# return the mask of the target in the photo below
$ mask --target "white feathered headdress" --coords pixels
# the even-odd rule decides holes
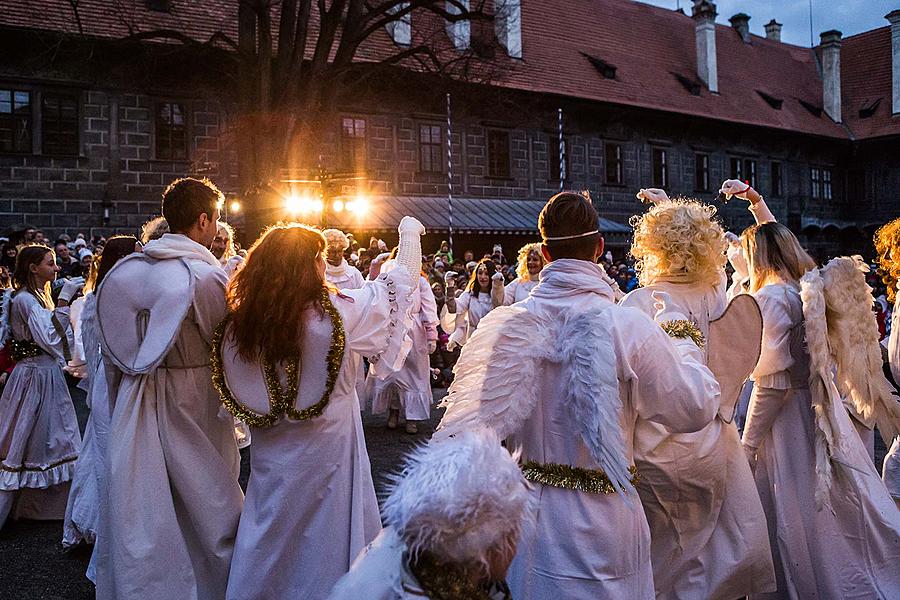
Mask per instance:
[[[900,431],[900,404],[883,372],[883,361],[879,340],[880,336],[875,314],[872,310],[873,303],[872,290],[866,283],[865,275],[870,269],[859,256],[834,258],[821,269],[826,305],[828,342],[837,370],[836,382],[842,397],[849,399],[862,419],[869,424],[876,424],[887,446]]]
[[[402,472],[394,479],[390,493],[384,504],[383,513],[386,524],[393,527],[404,541],[408,551],[414,557],[423,552],[429,552],[444,560],[460,564],[472,563],[485,565],[486,551],[500,545],[512,552],[522,529],[531,519],[531,492],[517,462],[501,444],[495,433],[484,427],[459,433],[450,439],[432,442],[413,451],[407,458]]]

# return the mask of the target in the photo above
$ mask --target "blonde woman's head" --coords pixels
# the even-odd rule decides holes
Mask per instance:
[[[634,238],[631,253],[637,261],[635,265],[641,285],[649,285],[665,279],[693,282],[705,282],[715,286],[720,280],[726,261],[727,242],[721,225],[715,220],[716,208],[693,200],[676,199],[657,202],[645,214],[632,217],[631,224],[634,229]]]
[[[769,222],[748,227],[741,236],[743,250],[748,262],[750,274],[750,289],[754,292],[767,284],[781,280],[790,283],[797,283],[806,271],[816,267],[815,262],[801,246],[795,235],[785,226],[776,222]]]
[[[900,217],[885,224],[876,231],[874,238],[874,243],[877,256],[878,272],[887,288],[888,301],[893,303],[895,301],[900,273]]]
[[[517,266],[516,270],[517,278],[521,281],[526,282],[532,279],[532,270],[535,277],[542,269],[545,263],[541,250],[541,243],[529,243],[520,248],[517,258]]]

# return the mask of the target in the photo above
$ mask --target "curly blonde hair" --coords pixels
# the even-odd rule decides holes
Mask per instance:
[[[716,208],[694,200],[684,199],[675,199],[656,203],[646,214],[632,216],[630,223],[634,229],[634,238],[630,253],[636,260],[635,268],[638,273],[640,284],[646,286],[668,276],[688,281],[700,281],[715,285],[719,282],[727,259],[725,254],[728,244],[721,226],[715,218]]]
[[[874,239],[878,267],[877,271],[887,288],[887,296],[890,303],[895,302],[898,284],[900,280],[900,217],[883,225],[875,232]]]
[[[519,249],[517,257],[517,264],[516,271],[517,279],[525,283],[531,279],[527,268],[527,259],[530,253],[535,252],[540,256],[543,265],[545,261],[541,252],[541,243],[528,243]]]

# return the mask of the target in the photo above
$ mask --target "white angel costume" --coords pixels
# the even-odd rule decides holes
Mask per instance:
[[[69,306],[49,310],[28,290],[10,291],[3,294],[0,310],[0,345],[9,339],[16,364],[0,396],[0,527],[8,518],[57,519],[63,518],[69,487],[81,443],[81,438],[73,404],[61,369],[68,359],[74,340],[69,322]]]
[[[236,540],[226,598],[232,600],[299,598],[313,600],[324,598],[364,546],[374,539],[381,527],[368,455],[355,393],[355,373],[351,368],[351,351],[368,357],[375,372],[385,374],[401,366],[409,345],[405,340],[409,322],[408,311],[413,280],[409,270],[420,268],[421,255],[355,290],[346,289],[337,295],[323,290],[324,315],[313,308],[306,309],[299,373],[293,383],[281,367],[274,367],[282,386],[294,393],[291,405],[273,404],[260,362],[248,362],[239,356],[226,321],[221,333],[221,373],[215,376],[227,408],[250,424],[252,432],[251,475]],[[420,223],[405,220],[401,227],[401,254],[405,244],[419,246]]]
[[[532,516],[529,488],[518,466],[493,432],[483,427],[460,432],[451,439],[418,447],[407,457],[402,473],[396,478],[384,508],[386,527],[373,542],[363,550],[329,596],[329,600],[412,600],[426,598],[442,598],[448,600],[509,600],[508,591],[504,582],[472,582],[461,570],[486,561],[491,552],[505,552],[511,557],[521,530],[530,526]]]
[[[480,424],[491,427],[513,448],[520,448],[526,476],[536,484],[532,495],[537,505],[536,527],[525,533],[508,574],[510,588],[516,600],[563,598],[654,599],[649,529],[632,481],[634,427],[638,417],[660,423],[677,432],[698,431],[712,421],[718,409],[718,384],[701,361],[699,350],[690,340],[671,340],[658,324],[638,310],[617,306],[600,266],[585,260],[561,259],[548,263],[529,299],[515,306],[499,308],[486,317],[463,350],[456,368],[456,378],[445,401],[447,411],[435,436],[437,440]]]
[[[412,322],[409,332],[412,346],[401,369],[382,379],[371,371],[367,379],[367,397],[372,400],[372,414],[381,414],[393,407],[390,400],[398,398],[406,419],[410,421],[428,420],[431,415],[431,407],[433,400],[429,353],[429,343],[437,340],[437,327],[439,323],[435,298],[427,279],[419,275],[417,286],[413,291],[411,308]],[[393,267],[393,261],[389,261],[382,269],[382,273],[390,271]]]
[[[504,288],[504,298],[503,305],[508,306],[520,302],[526,299],[532,290],[538,283],[539,279],[533,279],[524,280],[517,278]]]
[[[364,286],[365,279],[357,268],[350,266],[344,258],[341,265],[334,266],[326,262],[325,280],[339,290],[348,289],[358,289]],[[355,386],[360,407],[362,410],[366,402],[365,388],[366,384],[365,370],[362,356],[357,353],[351,353],[352,368],[356,375],[356,382]]]
[[[225,315],[225,288],[228,277],[210,251],[184,235],[168,233],[144,246],[144,254],[133,254],[115,263],[97,291],[97,311],[112,408],[108,444],[108,502],[101,504],[97,554],[97,599],[155,599],[220,600],[224,597],[243,497],[238,481],[239,459],[232,417],[220,409],[218,396],[212,385],[209,360],[210,344],[215,327]]]
[[[885,457],[882,472],[882,479],[900,509],[900,436],[896,436],[893,441]],[[895,382],[900,382],[900,295],[895,301],[891,319],[891,330],[887,345],[890,370]]]
[[[749,594],[775,590],[775,584],[765,516],[736,427],[719,416],[698,432],[672,434],[662,424],[638,418],[634,432],[635,464],[641,476],[637,486],[650,528],[656,598],[695,598],[732,600]],[[710,322],[721,317],[726,308],[724,272],[717,286],[702,282],[661,281],[629,293],[619,304],[639,309],[650,317],[655,314],[653,293],[666,292],[709,341]]]
[[[474,332],[482,319],[493,309],[503,304],[503,282],[492,280],[490,284],[491,288],[488,292],[463,291],[455,300],[455,312],[449,312],[449,305],[445,305],[445,311],[442,317],[442,327],[445,331],[450,332],[449,343],[461,346],[464,345]],[[479,285],[476,280],[475,286]]]
[[[841,402],[841,392],[857,399],[862,412],[873,414],[881,427],[896,429],[896,420],[889,415],[875,373],[868,364],[861,383],[860,361],[868,361],[871,348],[841,327],[832,332],[831,316],[827,317],[822,270],[812,270],[802,278],[801,287],[787,283],[772,283],[755,292],[764,318],[763,351],[754,375],[755,385],[742,440],[749,454],[757,459],[754,475],[767,518],[778,586],[777,593],[760,597],[785,598],[900,598],[900,515],[867,454]],[[844,298],[828,300],[828,315],[846,310],[847,303],[861,300],[844,294]],[[849,326],[862,330],[872,325],[877,347],[877,327],[867,304],[862,304],[873,323],[856,321]],[[848,348],[856,357],[846,360]],[[830,289],[834,290],[847,284],[846,280]],[[829,347],[838,352],[836,362]]]

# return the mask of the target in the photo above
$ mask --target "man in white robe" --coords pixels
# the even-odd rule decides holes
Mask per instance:
[[[101,515],[101,535],[98,536],[97,599],[219,600],[224,597],[243,496],[238,484],[239,460],[231,416],[220,410],[218,395],[212,386],[208,354],[213,330],[226,314],[225,287],[228,279],[219,262],[207,249],[216,233],[222,195],[211,182],[187,178],[173,181],[163,196],[162,211],[172,231],[145,245],[144,256],[153,260],[145,267],[143,280],[129,280],[139,254],[122,260],[109,272],[98,292],[98,314],[113,405],[108,443],[108,514]],[[140,349],[149,345],[163,349],[149,367],[129,373],[124,368],[131,355],[143,356],[138,349],[131,351],[119,343],[135,327],[150,320],[145,336],[139,336]],[[135,310],[121,290],[139,289],[149,305],[162,288],[169,287],[168,293],[182,294],[178,299],[163,307]],[[176,281],[153,281],[153,275],[173,267],[188,269],[192,284],[176,292],[170,290]],[[186,316],[174,325],[153,325],[160,316],[153,311],[173,311],[184,300]]]
[[[533,482],[537,514],[536,525],[524,534],[507,578],[513,597],[519,600],[555,598],[654,599],[648,526],[632,481],[634,425],[638,417],[663,424],[675,432],[697,431],[712,421],[718,408],[718,383],[702,363],[699,349],[689,339],[671,339],[652,318],[636,310],[616,306],[613,290],[595,259],[604,252],[596,213],[589,199],[578,194],[562,193],[552,197],[541,213],[542,252],[549,263],[527,301],[497,309],[486,316],[464,349],[456,368],[456,379],[445,402],[448,408],[436,437],[440,439],[480,423],[491,427],[514,448],[521,449],[524,472]],[[680,317],[667,306],[657,317],[660,322]]]

